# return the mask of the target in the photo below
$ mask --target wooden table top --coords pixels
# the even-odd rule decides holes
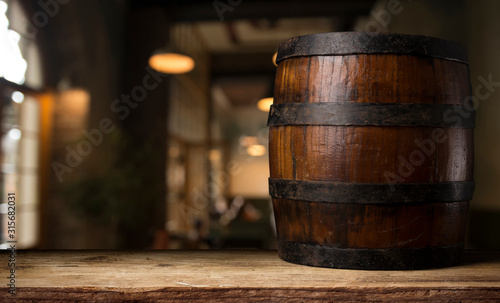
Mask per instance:
[[[49,300],[91,300],[98,301],[147,300],[197,302],[232,302],[236,301],[255,302],[307,302],[372,300],[377,301],[440,300],[449,301],[470,301],[487,300],[500,302],[500,252],[486,251],[465,251],[462,265],[450,268],[410,271],[372,271],[319,268],[290,264],[279,259],[276,251],[259,251],[255,250],[235,251],[92,251],[16,251],[15,295],[9,294],[8,282],[9,270],[8,264],[9,252],[2,252],[1,275],[3,280],[0,297],[3,302],[38,301]]]

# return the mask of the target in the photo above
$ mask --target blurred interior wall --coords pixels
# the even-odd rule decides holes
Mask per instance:
[[[469,0],[466,8],[468,21],[467,36],[467,47],[470,64],[472,91],[479,101],[477,110],[475,140],[475,167],[476,189],[472,206],[479,209],[500,211],[500,142],[499,138],[500,124],[498,117],[500,113],[500,58],[499,54],[500,48],[500,2],[484,0],[475,1]],[[491,85],[484,85],[484,80],[491,83]]]
[[[165,224],[166,143],[167,139],[166,125],[168,97],[166,76],[158,74],[148,68],[148,59],[155,49],[165,46],[168,40],[169,26],[168,16],[163,8],[128,7],[127,1],[90,1],[71,1],[58,11],[40,31],[47,77],[46,88],[54,92],[54,122],[62,121],[67,123],[54,123],[50,168],[50,179],[43,226],[43,236],[39,247],[52,249],[63,248],[85,249],[146,248],[151,246],[156,230],[163,229]],[[80,102],[71,94],[65,94],[77,90],[88,95],[80,111],[67,111]],[[34,4],[33,11],[42,9]]]
[[[90,142],[82,131],[90,132],[100,128],[101,121],[106,118],[113,123],[117,120],[108,105],[121,89],[121,61],[123,57],[122,34],[124,7],[120,1],[72,1],[59,8],[37,32],[44,63],[45,89],[54,95],[53,117],[54,121],[50,163],[44,163],[49,171],[48,192],[44,198],[45,214],[42,218],[42,239],[39,248],[111,248],[110,244],[114,243],[112,233],[89,217],[83,217],[71,209],[72,198],[62,196],[76,183],[83,178],[106,173],[106,163],[112,161],[114,155],[109,152],[110,140],[103,140],[89,147],[84,141]],[[44,10],[38,3],[26,1],[28,14],[33,14]],[[70,110],[78,105],[78,110]],[[53,163],[61,164],[54,168]],[[75,196],[69,192],[70,197]]]
[[[113,170],[117,176],[108,180],[113,187],[113,192],[109,193],[110,198],[116,198],[116,204],[109,208],[117,220],[117,236],[120,240],[115,243],[115,248],[150,248],[158,231],[164,230],[165,222],[166,174],[168,97],[168,77],[152,70],[148,65],[148,60],[154,51],[165,46],[169,38],[170,21],[165,9],[161,7],[131,7],[127,11],[124,32],[124,45],[123,76],[118,78],[123,81],[122,90],[112,99],[107,102],[118,119],[117,126],[122,129]]]
[[[467,46],[470,63],[471,81],[473,96],[478,97],[475,138],[475,169],[476,189],[471,206],[471,212],[469,228],[469,246],[474,247],[496,249],[500,249],[500,188],[500,121],[498,117],[500,113],[500,59],[499,55],[500,45],[500,1],[481,0],[477,1],[466,0],[467,22]]]

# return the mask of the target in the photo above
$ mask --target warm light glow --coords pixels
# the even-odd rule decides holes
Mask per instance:
[[[91,96],[87,90],[80,88],[71,88],[66,90],[60,91],[58,95],[58,102],[60,106],[64,107],[67,111],[76,117],[80,117],[83,119],[87,119],[83,117],[85,117],[88,113]]]
[[[195,65],[194,61],[191,57],[184,55],[176,53],[170,53],[164,52],[162,53],[157,53],[150,57],[149,61],[149,65],[155,70],[163,73],[170,74],[179,74],[186,73],[194,69]]]
[[[171,158],[175,158],[179,157],[180,153],[180,151],[178,147],[174,146],[173,146],[169,148],[169,155]]]
[[[23,102],[24,100],[24,94],[18,91],[14,91],[11,96],[11,98],[14,102],[19,104]]]
[[[247,153],[251,156],[255,156],[255,157],[259,156],[263,156],[266,152],[266,149],[264,145],[250,145],[247,149]]]
[[[272,61],[275,66],[277,66],[276,60],[277,56],[277,52],[275,52],[272,58]]]
[[[273,103],[273,98],[271,97],[267,97],[269,98],[264,98],[258,101],[257,105],[258,109],[265,112],[269,112],[270,108],[270,107]]]
[[[215,162],[219,161],[222,157],[221,151],[216,149],[211,149],[209,153],[209,160],[213,162]]]
[[[9,130],[8,135],[12,140],[19,140],[21,137],[21,132],[20,130],[16,128],[11,128],[13,129]]]
[[[247,147],[254,144],[258,144],[258,140],[257,137],[253,136],[242,136],[239,138],[239,142],[241,146]]]

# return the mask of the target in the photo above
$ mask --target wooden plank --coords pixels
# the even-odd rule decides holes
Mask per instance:
[[[380,301],[437,300],[451,301],[459,299],[463,302],[485,300],[495,301],[500,300],[500,252],[467,251],[462,265],[443,269],[411,271],[379,271],[345,270],[310,267],[292,264],[280,260],[275,251],[18,251],[16,258],[16,295],[9,294],[5,282],[0,290],[0,302],[19,302],[53,300],[92,300],[99,301],[146,300],[199,302],[232,302],[242,297],[247,302],[285,301],[290,302],[317,302],[327,300],[353,301],[368,300]],[[2,252],[0,277],[6,282],[8,274],[8,252]]]

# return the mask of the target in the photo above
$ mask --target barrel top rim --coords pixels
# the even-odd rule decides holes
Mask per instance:
[[[286,59],[294,57],[313,56],[342,55],[367,54],[393,54],[423,56],[443,59],[461,62],[467,64],[467,57],[465,48],[458,43],[438,38],[428,36],[390,33],[368,32],[327,32],[294,37],[282,42],[279,47],[276,60],[276,63]]]

